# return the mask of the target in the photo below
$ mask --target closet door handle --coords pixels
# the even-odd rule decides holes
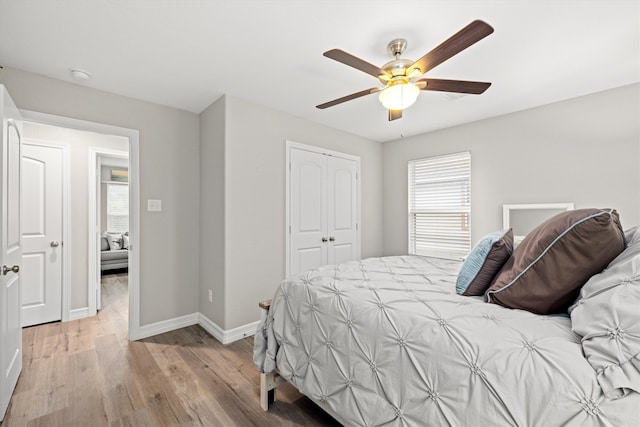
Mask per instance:
[[[325,237],[322,237],[321,240],[322,242],[326,242],[329,240]]]
[[[18,273],[20,269],[21,268],[17,265],[11,266],[13,267],[8,267],[7,265],[3,265],[2,269],[2,273],[3,275],[7,275],[9,272]]]
[[[331,236],[330,235],[329,240],[330,242],[334,242],[335,241],[335,237]]]
[[[51,247],[55,247],[54,248],[59,246],[59,242],[57,241],[52,241],[50,244]]]

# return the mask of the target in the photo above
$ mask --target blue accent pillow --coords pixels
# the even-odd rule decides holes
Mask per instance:
[[[479,241],[466,258],[459,273],[456,283],[456,292],[461,295],[468,296],[476,296],[483,295],[491,283],[493,279],[512,254],[513,250],[513,234],[512,229],[489,233]]]

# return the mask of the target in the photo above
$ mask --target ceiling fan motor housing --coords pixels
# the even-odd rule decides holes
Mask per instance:
[[[388,50],[390,51],[393,56],[397,57],[401,55],[403,53],[407,46],[407,41],[404,39],[398,38],[400,39],[395,39],[388,43]]]
[[[389,76],[394,77],[405,77],[407,68],[414,63],[412,60],[398,58],[388,62],[381,67],[381,69],[389,74],[387,76],[383,76],[380,80],[384,83],[390,81]]]
[[[401,77],[406,77],[406,71],[409,66],[413,64],[414,61],[406,59],[401,59],[400,56],[403,53],[407,46],[407,40],[399,38],[391,41],[387,46],[389,51],[395,58],[382,66],[381,69],[387,74],[379,76],[379,80],[383,83],[386,84],[395,79]]]

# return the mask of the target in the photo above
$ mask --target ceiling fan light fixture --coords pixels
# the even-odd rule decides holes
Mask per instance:
[[[412,83],[408,82],[404,82],[389,86],[379,93],[379,99],[384,107],[389,110],[404,110],[413,104],[416,100],[420,92],[420,89]]]

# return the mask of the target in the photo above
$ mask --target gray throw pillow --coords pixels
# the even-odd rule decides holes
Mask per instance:
[[[103,236],[101,236],[101,245],[100,250],[102,251],[106,251],[110,249],[109,243],[107,238]]]

